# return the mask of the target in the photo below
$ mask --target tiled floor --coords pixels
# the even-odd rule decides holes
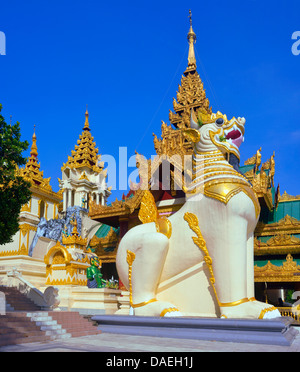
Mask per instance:
[[[265,352],[300,352],[300,332],[291,346],[264,345],[256,344],[221,342],[181,339],[126,335],[103,333],[102,334],[68,339],[61,341],[55,341],[44,343],[35,343],[0,347],[0,352],[86,352],[90,351],[95,352],[147,352],[151,353],[170,352]]]

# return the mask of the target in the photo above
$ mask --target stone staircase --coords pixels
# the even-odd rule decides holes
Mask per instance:
[[[21,312],[15,312],[9,313],[0,316],[0,347],[3,346],[15,344],[19,344],[31,342],[46,342],[52,339],[48,336],[47,336],[45,332],[41,330],[39,326],[32,322],[30,318],[27,317],[27,313]]]
[[[63,339],[72,337],[72,335],[71,334],[67,332],[65,328],[63,328],[63,324],[58,324],[56,320],[55,320],[50,316],[48,312],[29,312],[31,313],[26,313],[26,317],[30,319],[30,321],[35,323],[45,335],[49,337],[50,341],[51,340]]]
[[[0,286],[0,291],[5,293],[6,299],[6,315],[0,315],[0,347],[2,346],[32,342],[48,342],[52,340],[56,340],[68,338],[99,334],[102,333],[92,323],[83,317],[78,312],[66,311],[43,311],[23,294],[19,292],[16,288]]]
[[[68,334],[72,337],[77,337],[91,335],[100,334],[101,332],[94,324],[87,319],[80,315],[79,312],[72,312],[62,311],[60,312],[54,311],[48,313],[52,318],[54,320],[66,330]]]
[[[39,306],[38,306],[32,301],[24,294],[21,293],[18,289],[14,287],[10,287],[0,286],[0,292],[4,292],[6,299],[6,311],[37,311],[41,310]]]

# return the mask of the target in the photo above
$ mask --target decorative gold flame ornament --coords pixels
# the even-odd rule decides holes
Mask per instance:
[[[153,222],[155,223],[157,232],[164,234],[169,240],[172,233],[172,226],[170,221],[165,217],[160,217],[156,206],[154,198],[152,194],[149,190],[146,190],[143,196],[138,216],[140,220],[143,224]]]

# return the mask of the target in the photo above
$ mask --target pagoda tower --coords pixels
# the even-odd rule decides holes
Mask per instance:
[[[85,117],[85,121],[82,134],[80,135],[74,150],[71,153],[72,155],[68,157],[68,161],[62,166],[62,180],[59,179],[60,187],[63,192],[63,211],[66,211],[68,207],[76,206],[88,209],[91,201],[95,202],[96,204],[105,205],[108,197],[111,193],[106,183],[107,171],[103,169],[104,163],[100,161],[102,157],[98,153],[89,125],[89,115],[88,110],[86,110]]]
[[[191,11],[190,13],[190,26],[187,38],[189,44],[188,61],[188,65],[181,79],[181,83],[178,88],[176,99],[173,97],[173,107],[174,111],[170,110],[169,115],[170,125],[167,125],[163,120],[161,125],[162,132],[160,140],[154,133],[154,145],[157,155],[166,155],[170,156],[177,154],[183,156],[188,154],[192,154],[193,150],[192,144],[183,134],[182,130],[190,127],[190,117],[191,109],[194,109],[197,116],[200,113],[212,114],[212,110],[209,106],[209,101],[206,97],[205,89],[203,87],[203,83],[196,69],[196,60],[194,46],[197,38],[192,26],[192,22]]]
[[[29,255],[29,249],[41,218],[45,218],[47,220],[57,218],[58,214],[58,206],[62,199],[62,195],[53,191],[50,183],[51,177],[47,178],[44,178],[42,169],[40,171],[40,164],[38,160],[37,137],[34,129],[30,154],[25,167],[18,170],[20,176],[21,176],[31,184],[30,190],[32,194],[30,201],[26,204],[22,206],[19,218],[20,231],[13,237],[13,242],[3,246],[1,250],[0,255]]]
[[[50,178],[44,178],[43,172],[40,168],[40,164],[38,158],[37,137],[34,129],[31,148],[30,155],[24,168],[19,168],[17,172],[21,176],[31,184],[30,189],[32,195],[30,201],[22,206],[19,216],[19,230],[12,238],[12,242],[5,244],[0,247],[0,266],[4,267],[8,270],[14,267],[22,272],[25,279],[38,286],[44,284],[44,271],[45,271],[43,259],[44,257],[43,252],[46,250],[50,240],[45,238],[38,247],[33,253],[34,244],[33,244],[39,224],[41,220],[46,220],[46,224],[50,220],[58,218],[59,209],[59,205],[62,199],[62,192],[53,192],[50,182]]]
[[[20,168],[19,172],[23,178],[31,183],[31,187],[32,197],[28,205],[24,205],[21,210],[21,212],[28,212],[34,214],[39,218],[43,217],[47,220],[53,218],[57,218],[58,212],[58,206],[62,199],[62,195],[61,192],[54,192],[50,184],[51,177],[47,178],[44,178],[43,173],[40,169],[40,164],[38,161],[37,136],[36,138],[35,127],[32,138],[32,142],[30,156],[24,168]]]

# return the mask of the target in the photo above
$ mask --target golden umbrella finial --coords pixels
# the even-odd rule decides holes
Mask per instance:
[[[86,105],[85,120],[85,122],[83,130],[87,130],[90,131],[88,118],[89,116],[88,109],[88,105]]]
[[[32,144],[30,154],[32,156],[37,157],[38,155],[37,147],[36,142],[36,136],[35,129],[36,125],[34,123],[34,132],[32,138]]]
[[[188,63],[188,67],[187,71],[197,70],[196,69],[196,61],[194,48],[194,44],[196,41],[196,35],[192,27],[192,13],[190,9],[189,11],[189,17],[188,15],[190,22],[190,28],[187,37],[189,44]]]

